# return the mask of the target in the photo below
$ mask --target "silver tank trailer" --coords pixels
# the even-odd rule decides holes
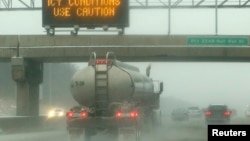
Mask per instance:
[[[145,75],[140,73],[138,68],[119,61],[114,59],[112,64],[108,70],[108,87],[109,103],[123,102],[125,100],[135,101],[140,104],[151,105],[147,102],[153,102],[154,90],[153,80]],[[95,103],[95,66],[90,65],[83,69],[82,69],[74,74],[71,81],[71,93],[73,97],[78,103],[80,105],[89,106],[93,106]]]

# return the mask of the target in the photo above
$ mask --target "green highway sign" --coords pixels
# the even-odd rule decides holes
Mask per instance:
[[[233,37],[217,36],[191,36],[187,38],[187,45],[202,46],[249,46],[249,38],[247,37]]]

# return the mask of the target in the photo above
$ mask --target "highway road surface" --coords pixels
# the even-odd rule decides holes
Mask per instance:
[[[207,141],[207,127],[204,122],[204,118],[196,119],[189,119],[188,121],[176,122],[175,122],[168,118],[164,118],[161,128],[158,132],[153,135],[149,133],[143,135],[143,141]],[[1,134],[0,137],[0,141],[68,141],[68,138],[67,133],[65,128],[61,127],[59,128],[55,128],[43,131],[23,132],[23,133]],[[250,123],[250,119],[242,118],[236,118],[232,120],[233,125],[234,124],[248,124]],[[104,137],[106,136],[105,135],[99,134],[92,138],[92,141],[109,141],[109,139]],[[132,139],[124,139],[127,141],[132,141]],[[119,140],[125,140],[123,139],[119,138],[121,139]]]

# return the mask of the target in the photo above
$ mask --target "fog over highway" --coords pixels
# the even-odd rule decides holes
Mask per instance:
[[[207,127],[205,123],[203,118],[198,118],[190,119],[187,121],[172,121],[169,117],[163,116],[163,120],[161,129],[157,130],[157,132],[152,132],[153,130],[150,131],[145,129],[142,138],[143,141],[198,141],[207,141]],[[4,133],[0,135],[0,140],[3,141],[53,141],[57,140],[64,141],[68,141],[68,137],[65,128],[62,128],[58,126],[54,126],[54,127],[47,130],[36,131],[19,133],[8,134],[4,134]],[[109,141],[113,138],[110,138],[104,134],[100,133],[92,138],[92,141]],[[232,120],[232,124],[246,124],[250,122],[250,119],[242,118],[233,118]],[[119,136],[119,141],[134,141],[133,136],[129,136],[123,137]]]
[[[179,106],[183,106],[194,105],[203,108],[212,103],[226,104],[231,108],[236,109],[236,116],[232,118],[232,123],[239,124],[249,124],[250,120],[245,117],[244,112],[246,105],[250,103],[250,64],[246,63],[216,62],[217,63],[205,62],[200,63],[194,62],[167,62],[163,63],[152,63],[151,74],[152,78],[159,80],[163,80],[164,84],[164,88],[162,104],[162,108],[172,109]],[[179,122],[173,122],[169,116],[170,111],[163,114],[163,120],[161,129],[156,132],[153,136],[150,131],[146,131],[143,135],[143,141],[207,141],[207,127],[203,118]],[[193,35],[214,35],[215,28],[214,9],[201,10],[193,9],[185,9],[181,10],[172,10],[171,34],[176,35],[184,34]],[[46,34],[42,26],[42,22],[41,11],[5,11],[0,13],[1,20],[0,25],[0,35],[19,35]],[[164,35],[168,33],[168,15],[167,10],[131,10],[130,17],[130,27],[124,31],[127,34],[137,34],[135,35],[145,34],[152,35],[157,34]],[[218,35],[250,35],[250,30],[249,9],[239,9],[235,10],[229,9],[224,10],[219,10],[219,25]],[[68,141],[67,131],[65,126],[60,126],[51,124],[50,128],[46,128],[38,131],[23,131],[16,133],[11,132],[7,133],[1,132],[0,137],[0,141]],[[92,141],[110,141],[110,138],[99,133]],[[140,67],[140,72],[145,72],[148,63],[130,63]],[[132,137],[123,138],[121,136],[118,141],[133,141]],[[182,101],[182,104],[175,102],[175,100]],[[58,33],[69,35],[69,32],[65,33]],[[82,34],[94,34],[92,33],[79,33]],[[85,62],[80,66],[85,67]],[[165,98],[171,99],[166,102]],[[65,125],[64,120],[61,125]],[[107,35],[112,33],[103,33]],[[72,97],[69,101],[73,101]]]
[[[142,140],[145,141],[201,141],[207,141],[207,125],[205,124],[204,117],[197,118],[191,118],[186,121],[174,121],[165,113],[163,113],[162,120],[162,125],[159,130],[155,131],[151,129],[147,128],[143,128]],[[50,122],[49,124],[45,124],[44,128],[28,131],[30,130],[13,133],[4,133],[0,134],[0,140],[3,141],[53,141],[57,140],[64,141],[68,141],[67,132],[65,126],[65,120],[63,119],[55,122]],[[92,138],[92,141],[109,141],[115,139],[109,136],[104,133],[100,133]],[[242,117],[241,118],[233,116],[231,124],[246,124],[250,122],[250,119]],[[120,135],[118,141],[134,141],[133,135]]]
[[[143,141],[166,141],[164,140],[173,141],[206,141],[207,139],[206,134],[206,127],[203,120],[201,119],[193,119],[189,121],[177,122],[173,122],[171,119],[167,118],[163,118],[164,120],[161,129],[159,130],[155,133],[153,131],[145,130],[142,137]],[[58,140],[63,141],[67,141],[68,136],[66,130],[62,128],[55,127],[46,131],[36,131],[25,133],[4,134],[0,135],[0,140],[7,141],[53,141]],[[105,136],[104,134],[100,133],[92,138],[92,141],[108,141],[110,140],[109,136]],[[134,141],[133,136],[129,136],[123,137],[119,136],[119,141]]]

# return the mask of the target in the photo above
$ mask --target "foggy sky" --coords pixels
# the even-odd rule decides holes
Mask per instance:
[[[170,33],[173,35],[184,34],[215,35],[215,9],[171,9],[171,28]],[[45,34],[44,30],[42,26],[42,22],[41,11],[1,11],[0,14],[1,19],[0,22],[0,34],[10,34],[15,35],[22,34]],[[126,34],[168,34],[168,10],[161,10],[157,9],[153,10],[138,10],[134,9],[130,11],[130,26],[125,31]],[[250,23],[250,9],[245,8],[241,9],[225,9],[218,9],[218,35],[250,35],[250,26],[248,26]],[[58,34],[70,34],[69,32],[65,33],[55,33]],[[83,32],[78,33],[81,34],[87,34],[89,33]]]
[[[250,102],[250,63],[244,63],[183,63],[167,62],[169,63],[152,63],[152,78],[164,81],[164,91],[163,96],[171,96],[185,100],[201,106],[206,106],[212,103],[224,103],[241,110]],[[200,10],[196,9],[180,10],[181,9],[172,10],[171,34],[208,34],[212,35],[215,34],[215,28],[214,9]],[[35,34],[45,34],[42,24],[41,11],[18,11],[14,12],[0,12],[0,34],[5,35],[10,34],[14,35]],[[168,34],[168,29],[167,10],[131,10],[130,15],[130,27],[125,30],[125,34]],[[250,31],[250,19],[249,17],[250,9],[219,9],[219,35],[249,35]],[[146,65],[148,64],[140,63],[136,65],[140,67],[140,71],[145,72]],[[62,34],[69,34],[69,32]]]

